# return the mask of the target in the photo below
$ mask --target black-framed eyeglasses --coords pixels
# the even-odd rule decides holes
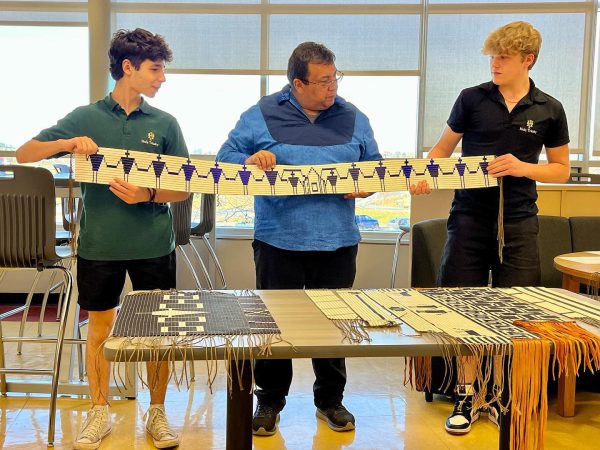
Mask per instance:
[[[329,80],[323,81],[319,81],[315,82],[307,80],[300,80],[305,84],[312,84],[317,85],[324,88],[328,88],[330,86],[335,83],[339,83],[343,79],[344,75],[341,71],[336,71],[333,78]]]

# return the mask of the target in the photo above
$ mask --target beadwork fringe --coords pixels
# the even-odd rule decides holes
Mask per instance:
[[[188,371],[188,362],[198,360],[193,357],[193,353],[203,352],[202,357],[206,365],[207,384],[211,393],[217,375],[220,362],[218,358],[219,349],[223,349],[223,357],[228,389],[230,396],[234,388],[251,392],[255,386],[253,363],[257,357],[269,357],[272,353],[272,344],[283,342],[293,347],[291,343],[282,339],[280,334],[254,334],[250,335],[226,335],[195,337],[167,337],[123,338],[115,352],[112,373],[118,389],[132,383],[131,372],[126,370],[126,363],[136,363],[145,361],[156,367],[148,369],[158,371],[161,364],[167,364],[169,368],[168,382],[173,381],[178,389],[190,387],[191,381]],[[135,364],[134,374],[143,386],[151,390],[155,388],[159,378],[156,374],[148,373],[146,379],[142,370]],[[243,361],[250,361],[251,386],[242,386],[242,378],[244,367]],[[96,355],[97,360],[103,356],[105,342],[100,347]],[[238,385],[234,387],[233,374],[237,375]],[[176,366],[179,361],[181,367]]]

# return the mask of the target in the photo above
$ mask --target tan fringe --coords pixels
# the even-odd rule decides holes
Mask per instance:
[[[427,333],[438,342],[445,364],[445,372],[440,386],[432,386],[432,374],[431,357],[406,357],[405,362],[403,383],[419,391],[426,389],[430,391],[433,390],[448,391],[454,375],[454,367],[453,360],[456,359],[456,377],[458,384],[464,384],[466,379],[466,367],[475,367],[474,379],[466,384],[473,384],[473,408],[485,408],[496,402],[500,407],[501,412],[507,412],[512,398],[509,394],[507,403],[502,403],[501,396],[505,386],[504,372],[502,366],[502,360],[507,359],[510,371],[511,360],[510,355],[512,347],[510,343],[470,344],[460,344],[458,340],[444,333]],[[488,397],[488,383],[495,373],[492,385],[492,390]],[[467,348],[468,354],[466,355],[463,347]]]
[[[362,320],[348,320],[344,319],[342,320],[336,319],[332,320],[333,324],[342,332],[343,336],[342,342],[348,342],[357,344],[364,341],[371,342],[371,339],[366,328],[367,324]]]
[[[228,389],[230,396],[234,388],[242,390],[247,389],[252,392],[255,385],[253,366],[256,356],[270,356],[272,352],[271,348],[273,344],[283,342],[294,348],[290,342],[283,340],[279,334],[258,334],[254,335],[204,336],[200,337],[168,337],[124,338],[116,351],[112,371],[117,387],[121,393],[123,387],[132,383],[129,373],[126,369],[126,363],[148,362],[153,363],[167,363],[169,368],[169,381],[173,380],[178,390],[182,387],[189,389],[191,385],[187,362],[194,361],[192,350],[204,349],[204,358],[206,366],[208,388],[212,394],[212,388],[218,374],[219,359],[217,359],[218,349],[223,347],[223,357]],[[145,376],[135,363],[134,373],[144,388],[153,389],[157,388],[158,377],[151,374]],[[251,378],[251,386],[243,386],[242,381],[245,365],[241,363],[246,360],[250,362]],[[97,351],[96,358],[103,357],[104,342]],[[238,386],[233,386],[234,372],[238,378]],[[179,362],[182,364],[180,369],[175,365]],[[150,386],[149,376],[153,381]]]
[[[499,192],[499,203],[498,216],[497,220],[498,226],[497,238],[498,242],[498,252],[500,264],[504,263],[503,262],[504,234],[504,227],[503,223],[504,215],[504,204],[503,183],[503,179],[501,176],[498,180]]]
[[[513,339],[513,357],[511,379],[511,389],[510,393],[512,398],[510,450],[544,450],[544,436],[547,419],[547,397],[548,367],[550,355],[550,341],[543,339]]]

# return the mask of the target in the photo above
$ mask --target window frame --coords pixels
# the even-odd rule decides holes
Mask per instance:
[[[106,0],[94,0],[94,8],[91,2],[20,2],[0,1],[0,11],[77,12],[88,12],[88,22],[43,22],[3,21],[0,15],[0,26],[12,25],[59,26],[87,26],[90,33],[90,47],[107,48],[110,32],[110,20],[114,13],[195,14],[259,14],[261,18],[260,68],[252,70],[235,70],[192,68],[182,69],[167,69],[167,73],[196,74],[239,74],[260,75],[260,97],[267,94],[267,76],[272,75],[284,75],[286,71],[269,69],[269,17],[278,14],[415,14],[420,15],[420,41],[418,70],[378,71],[344,71],[345,75],[378,76],[420,76],[418,99],[419,105],[417,124],[417,157],[422,157],[426,151],[423,147],[424,111],[426,92],[425,79],[427,55],[428,18],[435,14],[565,13],[586,13],[585,28],[579,129],[571,131],[578,134],[583,151],[581,161],[575,161],[574,166],[583,171],[600,168],[600,158],[594,158],[593,145],[595,118],[600,112],[595,110],[596,96],[600,95],[598,68],[600,57],[598,49],[600,13],[599,0],[527,3],[523,0],[519,3],[431,3],[427,0],[418,3],[378,4],[300,4],[274,4],[264,0],[253,4],[199,3],[128,3]],[[108,92],[108,82],[106,74],[92,79],[90,87],[90,100],[94,100],[101,92]],[[394,239],[397,233],[385,232],[361,232],[366,240]],[[99,51],[91,54],[90,71],[100,63],[104,67],[105,52]],[[0,155],[7,154],[11,157],[12,151],[0,151]]]

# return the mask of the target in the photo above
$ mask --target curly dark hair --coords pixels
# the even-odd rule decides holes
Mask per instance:
[[[128,59],[137,70],[145,60],[170,62],[172,59],[172,52],[165,40],[162,36],[154,34],[141,28],[133,30],[118,30],[113,36],[109,50],[110,68],[111,77],[115,80],[120,80],[123,76],[122,61]]]
[[[307,80],[308,70],[308,63],[329,64],[333,64],[335,61],[335,54],[323,44],[312,42],[304,42],[297,46],[292,53],[288,61],[287,77],[291,86],[294,79]]]

